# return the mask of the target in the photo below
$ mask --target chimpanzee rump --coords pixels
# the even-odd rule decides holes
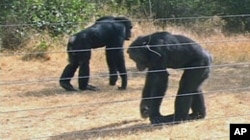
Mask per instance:
[[[140,71],[144,70],[148,67],[148,70],[144,87],[142,94],[142,99],[140,105],[140,112],[142,117],[145,118],[149,117],[152,124],[165,123],[176,123],[182,121],[188,120],[201,119],[206,116],[206,109],[204,99],[201,88],[203,82],[208,78],[210,70],[210,66],[212,61],[211,55],[206,51],[198,44],[192,40],[182,35],[174,35],[167,32],[157,32],[152,34],[144,36],[139,37],[134,41],[131,44],[128,50],[129,55],[131,59],[135,61],[137,67]],[[184,72],[180,80],[178,93],[175,102],[175,113],[167,116],[162,116],[160,112],[160,106],[163,98],[167,89],[168,83],[168,77],[169,75],[166,68],[183,68]],[[189,109],[193,110],[191,114],[189,114]]]
[[[105,16],[96,20],[96,22],[91,26],[82,31],[75,34],[70,37],[67,48],[69,60],[69,64],[65,68],[62,73],[59,81],[61,88],[62,86],[65,90],[72,91],[76,90],[70,83],[71,79],[76,71],[78,67],[80,67],[79,72],[78,82],[80,90],[97,90],[97,88],[88,84],[89,80],[89,74],[90,72],[89,63],[91,56],[91,49],[93,49],[101,47],[106,46],[106,58],[109,69],[110,76],[109,83],[111,85],[115,85],[118,78],[117,74],[118,72],[122,80],[120,89],[123,90],[127,88],[127,77],[125,64],[123,50],[123,46],[124,40],[129,40],[131,36],[131,32],[132,24],[130,20],[124,17]]]

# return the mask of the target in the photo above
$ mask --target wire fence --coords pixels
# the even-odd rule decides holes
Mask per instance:
[[[126,102],[138,101],[144,99],[144,100],[155,99],[163,98],[165,99],[170,98],[174,98],[182,96],[190,96],[200,94],[211,94],[220,92],[231,91],[245,91],[250,89],[250,85],[249,87],[236,88],[226,89],[216,90],[210,91],[206,91],[202,93],[198,92],[192,93],[187,93],[180,95],[173,95],[159,96],[143,98],[136,98],[124,100],[119,100],[108,102],[91,103],[83,104],[78,104],[58,106],[49,107],[37,108],[22,109],[18,110],[2,111],[0,111],[0,114],[9,113],[22,112],[35,111],[48,110],[55,109],[55,110],[59,109],[79,107],[98,106],[109,104],[123,103]],[[246,94],[245,92],[244,94]]]
[[[104,48],[88,49],[74,50],[58,51],[36,52],[26,52],[20,53],[4,54],[0,54],[0,58],[2,56],[18,56],[29,55],[46,54],[52,54],[65,53],[65,52],[69,53],[84,52],[88,52],[94,50],[94,51],[113,50],[118,50],[122,49],[124,50],[129,48],[125,48],[118,46],[110,48]],[[150,48],[162,47],[167,46],[184,45],[190,45],[198,43],[199,44],[214,44],[225,43],[229,43],[246,42],[250,42],[250,39],[237,39],[233,40],[229,40],[211,41],[198,42],[192,43],[179,43],[175,44],[159,45],[150,45]],[[135,49],[142,48],[142,46],[130,46],[131,49]]]
[[[37,79],[33,80],[29,79],[21,80],[10,80],[12,81],[6,80],[1,80],[0,82],[0,86],[3,85],[7,86],[10,85],[19,85],[32,84],[36,83],[53,82],[58,81],[59,77],[45,77],[47,78],[36,80]],[[181,68],[177,68],[174,70],[182,70],[195,69],[208,68],[206,67],[215,68],[227,67],[238,66],[249,66],[250,64],[250,62],[247,62],[243,63],[236,63],[222,64],[207,66],[188,67]],[[90,76],[81,76],[75,77],[61,78],[62,80],[75,79],[93,78],[102,77],[107,77],[117,75],[119,74],[94,74]],[[166,71],[166,69],[158,69],[160,70],[156,70],[140,71],[130,71],[126,73],[120,73],[120,75],[126,74],[129,75],[137,74],[148,73],[157,73]]]
[[[198,16],[193,16],[191,17],[182,17],[166,18],[156,18],[140,19],[131,19],[132,22],[139,22],[152,21],[150,22],[157,21],[163,21],[180,20],[186,20],[203,19],[210,19],[214,17],[215,16],[202,16],[196,17]],[[23,23],[21,24],[0,24],[0,28],[3,27],[9,27],[26,26],[33,26],[37,24],[29,23]],[[231,18],[246,17],[250,17],[250,14],[239,14],[235,15],[219,15],[216,17],[223,18]],[[43,24],[46,25],[61,25],[62,23],[66,25],[68,24],[77,25],[86,23],[87,21],[85,22],[61,22],[47,23]],[[98,21],[101,22],[107,22],[105,21]],[[122,20],[118,21],[116,22],[121,22]],[[114,20],[113,22],[115,22]]]
[[[142,125],[138,126],[133,126],[125,128],[107,128],[96,130],[89,130],[77,132],[74,133],[74,137],[75,136],[79,135],[80,136],[84,134],[100,133],[101,131],[101,134],[107,132],[119,131],[123,131],[127,129],[128,130],[140,129],[147,128],[155,128],[153,129],[159,128],[165,125],[172,125],[173,123],[173,122],[170,123],[163,123],[159,125],[147,124]],[[250,113],[246,114],[237,115],[225,116],[221,116],[210,118],[206,118],[205,121],[209,121],[221,119],[230,118],[234,118],[241,117],[250,116]],[[225,135],[223,136],[219,136],[211,138],[212,137],[206,138],[202,139],[204,140],[218,139],[225,138],[229,138],[229,135]],[[58,136],[56,135],[48,135],[50,136],[37,137],[31,139],[35,139],[52,138]],[[59,136],[61,137],[66,136],[70,134],[63,134]],[[184,137],[180,137],[176,139],[187,139]],[[191,121],[185,121],[188,122],[193,122]],[[30,139],[25,139],[28,140]]]
[[[137,101],[141,100],[141,98],[132,98],[132,99],[108,101],[96,103],[74,104],[58,106],[43,107],[23,109],[19,109],[3,111],[0,111],[0,115],[13,113],[28,112],[32,112],[46,110],[57,110],[69,108],[88,107],[98,105],[98,106],[111,104],[122,103]],[[1,79],[0,84],[1,88],[4,86],[14,85],[19,86],[23,84],[27,84],[40,83],[58,81],[59,77],[46,77],[42,79],[38,79],[30,80],[31,79],[23,80],[5,80]],[[78,134],[77,132],[73,135],[79,135],[83,133],[99,133],[115,131],[122,131],[125,129],[133,130],[134,129],[153,127],[162,127],[148,124],[144,125],[136,126],[124,128],[108,128],[95,130],[91,130],[81,131]],[[49,53],[53,54],[58,53],[65,53],[65,51],[57,51],[53,52],[49,51],[47,52],[26,52],[9,54],[5,54],[1,53],[0,57],[6,57],[23,55],[32,54],[40,54]],[[233,91],[248,91],[250,88],[250,86],[244,86],[246,87],[231,88],[216,90],[205,91],[204,94],[210,94],[218,92]],[[236,42],[234,43],[241,42],[250,42],[250,39],[238,39],[234,40],[225,40],[215,41],[197,42],[200,44],[212,44],[221,43]],[[221,64],[209,66],[209,67],[214,68],[241,66],[250,65],[250,62],[244,62],[242,63],[237,63]],[[215,120],[220,119],[250,116],[250,112],[246,112],[245,114],[241,114],[230,116],[222,116],[211,118],[206,118],[205,121]],[[205,16],[203,17],[191,17],[171,18],[151,19],[152,21],[159,20],[187,20],[201,18],[207,19],[212,17],[210,16]],[[250,14],[243,14],[239,15],[231,15],[219,16],[225,18],[246,17],[250,17]],[[25,26],[30,26],[34,24],[24,23],[26,24],[20,24],[0,25],[0,29],[2,27]],[[146,99],[153,99],[162,98],[166,99],[169,98],[175,98],[181,95],[167,95],[163,97],[159,97],[143,98]],[[29,139],[42,139],[47,138],[56,137],[56,135],[48,135],[40,137],[33,137]],[[100,77],[108,77],[110,74],[95,74],[97,75],[87,76],[93,78]],[[204,68],[204,66],[200,66],[198,67],[194,67],[180,68],[176,70],[194,69]],[[203,138],[206,139],[215,139],[228,138],[229,136],[222,135],[217,137],[209,138]],[[146,71],[142,72],[134,71],[126,73],[129,75],[134,74],[146,73]],[[80,50],[68,51],[69,52],[74,52],[91,51],[91,49]],[[188,96],[202,93],[187,93],[180,96]],[[165,69],[161,70],[147,71],[152,73],[155,72],[167,71]],[[133,19],[133,21],[148,21],[148,19]],[[98,49],[94,49],[94,51],[104,50],[105,48],[100,48]],[[141,48],[141,46],[132,46],[132,48]],[[152,45],[149,47],[159,47],[159,45]],[[78,23],[65,23],[68,24],[80,24]],[[74,79],[85,78],[85,77],[78,77]],[[109,49],[121,49],[121,48],[111,48]],[[61,24],[59,23],[49,23],[52,24]],[[186,43],[179,45],[188,45]],[[241,94],[249,94],[245,92]],[[173,45],[172,43],[167,45]],[[122,48],[123,50],[128,48]],[[167,125],[172,125],[170,124],[164,124]]]

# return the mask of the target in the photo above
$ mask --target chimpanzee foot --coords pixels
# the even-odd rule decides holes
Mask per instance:
[[[151,124],[156,125],[172,124],[174,123],[173,118],[172,116],[155,116],[157,117],[150,118],[150,120]]]
[[[76,91],[78,90],[74,89],[74,87],[69,83],[60,82],[60,86],[66,90],[69,91]]]
[[[183,122],[183,121],[175,119],[175,115],[173,114],[165,116],[158,116],[154,117],[151,119],[150,120],[151,124],[158,125],[170,125],[179,124]]]
[[[87,86],[87,90],[96,91],[100,91],[100,89],[95,86],[89,85]]]
[[[115,86],[116,84],[116,82],[110,82],[109,85],[111,86]]]
[[[118,87],[118,90],[126,90],[126,87]]]
[[[177,117],[173,114],[172,114],[165,116],[158,116],[151,118],[150,119],[151,124],[157,125],[161,125],[165,124],[170,125],[183,123],[189,121],[201,119],[204,119],[205,117],[205,116],[200,114],[194,113],[190,114],[186,117],[188,118],[181,118]]]
[[[95,91],[99,91],[100,89],[96,87],[91,85],[87,85],[87,87],[83,88],[80,87],[79,89],[82,90],[86,90]]]
[[[118,79],[117,77],[110,77],[109,84],[109,85],[113,86],[117,84],[116,83]]]
[[[193,120],[204,119],[205,117],[205,115],[202,115],[198,113],[192,113],[188,115],[188,119],[186,120]]]
[[[156,125],[162,125],[160,124],[164,123],[164,119],[163,116],[159,116],[151,118],[150,119],[151,124]]]

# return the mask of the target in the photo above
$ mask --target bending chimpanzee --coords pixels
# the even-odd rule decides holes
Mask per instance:
[[[127,85],[127,77],[125,64],[123,50],[123,46],[124,40],[129,40],[131,36],[131,32],[132,24],[130,20],[124,17],[105,16],[96,20],[96,22],[91,26],[82,31],[77,33],[70,37],[67,48],[69,60],[69,64],[65,68],[59,80],[60,86],[69,91],[73,91],[77,90],[70,84],[70,81],[76,71],[78,67],[80,67],[79,72],[78,82],[80,90],[99,90],[94,86],[88,85],[89,79],[89,61],[91,57],[91,49],[93,49],[101,47],[106,46],[106,58],[109,69],[110,78],[108,83],[111,85],[115,85],[118,78],[117,73],[118,71],[122,81],[121,86],[117,89],[126,89]]]
[[[142,117],[145,118],[149,117],[152,124],[167,123],[176,123],[187,120],[201,119],[205,117],[206,111],[203,94],[202,95],[201,87],[202,83],[207,79],[209,75],[210,69],[209,67],[212,61],[211,55],[206,51],[198,44],[192,40],[184,36],[180,35],[174,35],[167,32],[157,32],[146,36],[138,37],[130,46],[128,50],[129,55],[132,60],[136,62],[137,69],[141,71],[148,68],[145,84],[142,94],[142,99],[140,105],[140,112]],[[185,70],[180,80],[179,87],[177,95],[175,102],[175,110],[174,114],[166,116],[162,116],[160,112],[160,106],[164,95],[167,89],[169,75],[166,68],[181,68]],[[190,115],[189,112],[190,107],[192,109],[192,113]]]

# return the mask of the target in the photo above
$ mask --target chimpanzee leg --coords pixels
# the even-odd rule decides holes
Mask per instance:
[[[204,115],[206,114],[205,107],[204,99],[200,89],[202,84],[207,77],[203,75],[207,75],[207,70],[202,68],[197,68],[199,69],[193,69],[185,70],[181,79],[180,84],[179,90],[175,102],[175,121],[191,120],[190,119],[188,113],[190,108],[192,108],[194,112],[199,114]]]
[[[114,57],[115,53],[114,54],[115,50],[111,50],[109,49],[107,50],[106,51],[106,59],[109,70],[109,84],[111,85],[115,85],[117,80],[118,80],[117,71],[117,67],[115,62],[117,58]]]
[[[89,63],[87,62],[83,63],[80,64],[79,75],[78,79],[79,89],[82,90],[86,90],[87,88],[87,87],[89,80]]]
[[[117,71],[114,69],[109,69],[109,77],[110,75],[109,80],[109,85],[113,86],[117,84],[116,83],[118,79]]]
[[[65,90],[70,91],[76,91],[70,83],[71,78],[75,75],[74,74],[77,69],[79,65],[77,59],[75,57],[72,53],[68,53],[69,57],[69,63],[65,68],[63,71],[59,81],[61,88],[62,86]]]
[[[117,70],[119,73],[122,81],[121,82],[121,87],[118,87],[119,90],[125,90],[127,86],[127,73],[125,65],[124,54],[123,56],[123,51],[122,49],[118,49],[110,50],[110,47],[109,50],[106,50],[106,58],[109,69],[110,75],[110,85],[115,85],[118,78],[117,74]]]
[[[200,86],[198,92],[199,94],[194,95],[193,98],[191,107],[192,111],[192,114],[189,115],[189,119],[198,119],[205,118],[206,114],[206,110],[204,98],[201,88]],[[201,74],[200,81],[201,79],[201,83],[205,81],[208,77],[209,76],[210,68],[205,68],[200,70],[203,70],[203,74]]]
[[[140,113],[141,117],[146,119],[147,118],[149,117],[149,111],[150,97],[151,97],[150,92],[150,88],[151,88],[150,84],[153,84],[149,81],[151,81],[150,78],[151,78],[149,72],[146,77],[146,80],[144,88],[143,87],[142,98],[140,104]]]
[[[79,73],[78,82],[80,91],[81,90],[92,90],[94,91],[99,90],[94,86],[92,86],[87,83],[89,83],[89,79],[90,71],[89,64],[91,53],[90,51],[82,51],[84,52],[77,53],[77,57],[79,61],[80,66]]]
[[[146,79],[146,81],[142,97],[145,99],[142,99],[140,108],[141,114],[141,116],[143,116],[147,117],[147,112],[150,119],[150,122],[153,124],[162,123],[163,121],[163,117],[160,112],[160,107],[161,103],[166,91],[168,82],[168,75],[167,71],[164,71],[160,72],[148,72]],[[148,107],[148,111],[147,110]]]
[[[203,94],[200,90],[200,92],[198,92],[198,94],[193,96],[191,108],[192,109],[192,113],[190,114],[188,118],[189,120],[200,119],[205,118],[206,114],[206,110],[204,98]]]
[[[115,59],[115,64],[116,62],[117,69],[120,75],[122,81],[121,82],[121,87],[120,87],[117,89],[124,90],[127,88],[127,72],[126,70],[124,57],[123,52],[122,50],[118,50],[117,55],[116,53],[117,58],[116,56],[117,59]]]

